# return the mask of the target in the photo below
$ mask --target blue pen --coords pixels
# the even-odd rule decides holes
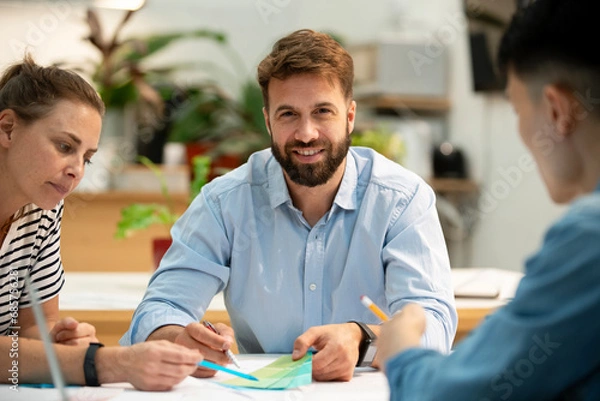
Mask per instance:
[[[219,370],[248,380],[256,381],[259,381],[259,379],[251,375],[246,374],[235,370],[230,369],[214,363],[204,360],[200,362],[199,361],[198,366],[199,366],[215,370]]]

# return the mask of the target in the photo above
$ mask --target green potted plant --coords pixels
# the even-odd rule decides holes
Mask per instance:
[[[75,69],[90,77],[106,105],[107,111],[104,121],[105,133],[103,137],[108,138],[113,136],[124,137],[127,141],[140,143],[138,135],[141,131],[154,133],[146,141],[154,140],[161,149],[157,152],[162,156],[162,147],[166,140],[168,130],[163,129],[169,122],[169,105],[178,89],[173,85],[172,75],[176,72],[204,68],[205,61],[151,65],[149,61],[174,44],[184,40],[208,40],[219,46],[226,44],[226,35],[222,32],[206,29],[188,30],[127,37],[123,38],[123,30],[143,7],[136,10],[128,10],[112,32],[106,32],[97,11],[92,8],[87,9],[86,22],[90,33],[83,39],[97,50],[99,58],[77,65]]]
[[[251,153],[269,146],[270,142],[270,137],[264,123],[262,111],[262,95],[258,85],[248,80],[242,85],[239,99],[235,99],[227,94],[220,86],[210,83],[206,83],[189,90],[189,98],[174,112],[168,141],[185,143],[188,160],[199,154],[208,154],[213,161],[210,175],[211,179],[221,174],[226,170],[237,167],[246,160]]]
[[[159,181],[162,195],[164,199],[164,204],[152,203],[148,204],[142,203],[135,203],[126,207],[121,210],[121,218],[118,222],[115,234],[115,239],[123,239],[128,237],[136,231],[145,229],[156,224],[164,226],[168,234],[172,226],[180,216],[175,210],[173,201],[168,189],[164,175],[160,168],[149,159],[142,156],[138,160],[151,170]],[[198,156],[193,159],[194,177],[190,184],[190,201],[194,199],[208,180],[211,161],[208,156]],[[153,240],[153,253],[154,269],[158,266],[159,262],[171,243],[171,239],[168,235],[162,238],[157,238]]]
[[[381,125],[357,131],[356,133],[352,135],[352,145],[372,148],[379,153],[396,162],[402,165],[406,152],[406,150],[404,142],[400,136],[396,135],[384,125]]]
[[[196,68],[198,65],[175,65],[156,67],[147,67],[144,62],[150,57],[164,50],[174,43],[183,39],[207,39],[223,45],[226,41],[225,33],[204,29],[186,31],[162,33],[145,36],[132,37],[125,39],[121,38],[122,30],[139,10],[128,10],[110,37],[106,38],[96,10],[89,8],[87,12],[87,23],[89,27],[89,34],[85,39],[97,49],[101,56],[100,61],[94,64],[91,76],[107,106],[120,108],[132,103],[141,103],[152,108],[157,112],[161,111],[163,100],[154,84],[169,81],[167,76],[177,70]]]

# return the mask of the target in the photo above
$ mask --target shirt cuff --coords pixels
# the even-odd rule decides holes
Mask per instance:
[[[195,321],[191,316],[183,312],[175,310],[171,310],[169,314],[165,314],[163,309],[162,311],[150,312],[146,312],[142,313],[138,316],[134,316],[129,329],[119,341],[119,344],[123,346],[127,346],[146,341],[147,338],[156,330],[161,327],[168,325],[178,325],[184,327]]]
[[[450,352],[451,346],[451,342],[454,336],[447,332],[445,325],[436,318],[436,316],[429,312],[426,312],[426,326],[427,328],[421,339],[421,347],[434,350],[446,354]]]

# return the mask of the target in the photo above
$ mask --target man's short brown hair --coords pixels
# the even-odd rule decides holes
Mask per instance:
[[[352,85],[354,77],[353,60],[347,51],[336,41],[331,36],[308,29],[302,29],[294,32],[282,38],[275,43],[270,54],[259,64],[257,78],[262,91],[263,99],[265,108],[269,109],[268,96],[268,88],[271,78],[283,80],[298,74],[313,74],[325,77],[334,85],[336,78],[346,99],[350,100],[353,95]]]

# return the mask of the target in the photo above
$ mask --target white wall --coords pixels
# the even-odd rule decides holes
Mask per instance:
[[[372,0],[368,2],[359,0],[203,0],[148,0],[148,5],[135,16],[126,33],[136,33],[204,27],[226,31],[232,45],[242,56],[247,74],[253,77],[255,67],[276,39],[296,29],[305,27],[336,32],[344,36],[349,43],[368,42],[389,31],[406,32],[418,31],[433,41],[446,43],[450,66],[450,93],[452,108],[448,118],[450,139],[465,150],[469,162],[471,175],[482,185],[483,197],[475,209],[481,218],[467,246],[456,250],[453,260],[454,265],[491,266],[518,270],[522,268],[524,259],[538,247],[546,227],[561,213],[562,209],[551,204],[543,186],[518,137],[516,119],[504,96],[474,94],[471,89],[470,62],[465,23],[461,18],[462,0]],[[64,0],[30,6],[15,6],[0,2],[0,66],[4,67],[21,58],[20,44],[27,43],[40,63],[67,60],[79,62],[96,56],[91,47],[82,41],[87,29],[83,21],[84,10],[80,3]],[[233,65],[211,44],[186,43],[175,48],[162,59],[203,60],[211,59],[230,71]],[[103,10],[102,18],[114,26],[120,12]],[[229,81],[230,90],[235,91],[236,83]],[[178,79],[194,79],[191,74]]]

